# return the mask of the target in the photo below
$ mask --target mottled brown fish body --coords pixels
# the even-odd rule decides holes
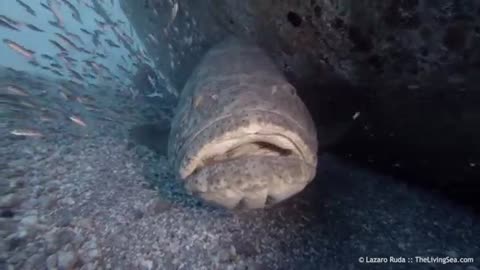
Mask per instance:
[[[210,50],[194,71],[182,91],[176,113],[172,123],[169,144],[169,158],[177,173],[178,178],[182,179],[187,189],[207,201],[229,208],[239,207],[260,208],[270,204],[282,201],[301,191],[314,178],[317,162],[317,141],[315,126],[309,113],[293,86],[289,84],[267,55],[257,47],[234,38],[230,38]]]

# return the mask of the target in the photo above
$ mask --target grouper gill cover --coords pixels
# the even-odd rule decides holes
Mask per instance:
[[[177,177],[183,181],[188,191],[211,203],[229,208],[261,208],[284,200],[303,190],[315,175],[317,163],[317,140],[315,127],[310,115],[293,86],[289,84],[267,55],[260,48],[232,36],[209,50],[184,86],[171,127],[168,152],[171,163],[176,171]]]

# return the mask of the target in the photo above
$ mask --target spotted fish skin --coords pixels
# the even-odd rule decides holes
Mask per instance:
[[[175,115],[172,121],[169,139],[168,156],[178,178],[182,180],[188,190],[205,200],[227,208],[243,207],[248,208],[261,208],[267,205],[282,201],[301,191],[314,178],[317,164],[317,149],[318,145],[315,126],[307,108],[297,95],[294,87],[288,82],[266,54],[258,47],[230,36],[208,52],[193,72],[186,84],[180,96]]]

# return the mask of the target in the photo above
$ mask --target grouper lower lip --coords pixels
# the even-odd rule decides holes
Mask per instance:
[[[291,127],[295,125],[291,120],[273,112],[259,111],[252,110],[239,113],[225,117],[211,123],[205,128],[200,130],[188,144],[201,146],[190,150],[182,159],[180,175],[185,182],[187,190],[209,202],[229,208],[241,207],[248,208],[261,208],[267,205],[282,201],[302,190],[312,179],[315,168],[315,161],[305,143]],[[252,118],[258,121],[252,123]],[[226,127],[218,130],[219,126]],[[267,120],[272,122],[261,121]]]
[[[211,49],[194,71],[182,91],[175,116],[172,121],[169,142],[169,158],[178,176],[184,183],[188,191],[207,201],[228,208],[242,207],[249,208],[261,208],[284,200],[301,191],[315,176],[317,161],[317,140],[315,126],[307,109],[296,93],[294,87],[288,83],[268,57],[257,47],[234,38],[230,38]]]
[[[312,172],[312,166],[297,157],[258,155],[250,156],[246,155],[241,157],[226,160],[207,165],[194,173],[185,179],[187,190],[209,202],[229,208],[261,208],[284,200],[304,189],[308,182],[305,177]]]

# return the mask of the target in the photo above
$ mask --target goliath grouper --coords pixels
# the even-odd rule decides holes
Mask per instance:
[[[261,208],[284,200],[301,191],[315,176],[317,161],[317,144],[316,130],[311,117],[304,104],[296,94],[296,90],[284,77],[262,50],[255,46],[231,37],[211,49],[196,68],[182,91],[170,131],[168,149],[169,160],[188,191],[208,202],[228,208]]]

